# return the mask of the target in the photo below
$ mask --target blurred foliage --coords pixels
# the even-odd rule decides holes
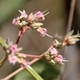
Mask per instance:
[[[32,65],[33,69],[40,74],[41,77],[45,80],[57,80],[58,77],[60,73],[60,65],[51,65],[44,61],[41,60]],[[27,72],[25,71],[27,70],[24,70],[22,71],[14,77],[14,80],[36,80]]]
[[[4,23],[6,20],[11,18],[11,17],[15,12],[16,11],[22,6],[25,4],[27,4],[25,3],[29,0],[4,0],[0,1],[0,25]]]

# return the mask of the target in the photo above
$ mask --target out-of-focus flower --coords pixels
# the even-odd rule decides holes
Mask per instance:
[[[10,51],[11,53],[9,54],[15,54],[18,50],[16,43],[15,45],[10,46]]]
[[[55,62],[61,64],[63,64],[63,56],[59,54],[54,58],[54,60]]]
[[[8,55],[8,61],[14,65],[15,65],[16,62],[18,62],[18,60],[17,56],[13,55],[9,54],[11,55]]]
[[[19,25],[20,21],[19,18],[14,18],[12,22],[12,24],[17,25]]]
[[[27,18],[28,15],[26,14],[25,10],[21,11],[20,9],[19,11],[21,15],[20,18]]]
[[[67,34],[64,39],[63,45],[70,45],[74,44],[80,40],[80,38],[79,40],[80,36],[78,32],[77,35],[72,35],[74,31],[73,30]]]
[[[46,35],[47,31],[47,29],[46,28],[42,28],[40,27],[36,30],[44,37]]]
[[[9,46],[9,48],[5,50],[7,51],[8,49],[9,52],[8,57],[8,61],[13,64],[13,65],[17,62],[21,63],[20,58],[25,58],[26,56],[22,54],[18,54],[20,53],[18,52],[22,50],[22,48],[18,48],[17,45],[18,44],[13,44],[15,45],[11,44],[13,45]]]
[[[57,49],[52,46],[49,48],[49,53],[54,56],[56,56],[58,53]]]
[[[45,14],[43,13],[47,11],[41,12],[42,11],[38,11],[34,13],[31,13],[28,17],[28,21],[32,23],[33,22],[37,21],[41,21],[45,20],[45,15],[49,14],[47,13]]]
[[[45,20],[45,16],[44,16],[43,12],[39,11],[35,13],[34,14],[35,18],[39,21],[41,21]]]

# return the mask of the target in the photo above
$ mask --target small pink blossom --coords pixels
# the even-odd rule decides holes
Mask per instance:
[[[10,50],[11,54],[15,54],[18,50],[16,43],[14,46],[13,44],[10,48]]]
[[[14,18],[12,22],[12,24],[17,25],[21,22],[20,21],[18,18]]]
[[[41,21],[45,20],[44,14],[40,11],[36,12],[34,15],[37,19]]]
[[[20,18],[27,18],[27,15],[24,9],[22,12],[20,9],[19,11],[21,15]]]
[[[44,28],[39,27],[37,30],[39,33],[40,31],[40,34],[44,37],[46,35],[47,31],[47,30],[48,29]]]
[[[54,58],[54,61],[58,63],[63,64],[63,56],[59,54]]]
[[[55,55],[55,57],[58,53],[59,52],[55,49],[57,48],[54,48],[52,45],[49,49],[49,51],[51,55]]]
[[[15,65],[15,64],[18,60],[18,58],[14,55],[9,55],[8,57],[8,61],[14,65]]]

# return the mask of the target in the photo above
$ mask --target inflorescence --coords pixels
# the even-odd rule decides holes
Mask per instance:
[[[21,15],[18,17],[13,19],[12,24],[14,24],[19,30],[19,34],[18,38],[19,37],[17,42],[14,44],[8,39],[9,40],[3,40],[1,37],[2,42],[0,42],[0,43],[3,48],[5,52],[8,57],[7,57],[9,62],[13,64],[17,63],[17,62],[24,66],[25,66],[29,65],[29,61],[27,60],[26,62],[26,60],[28,56],[26,54],[19,52],[23,49],[22,48],[18,48],[18,44],[21,34],[24,34],[26,31],[31,29],[36,31],[40,33],[42,37],[47,36],[52,39],[53,39],[53,41],[51,45],[47,51],[43,53],[40,59],[44,59],[51,64],[57,64],[55,63],[62,64],[68,60],[64,60],[63,56],[60,54],[59,55],[58,49],[60,49],[65,46],[69,46],[74,44],[79,41],[80,36],[78,32],[77,35],[73,35],[73,31],[69,32],[64,38],[62,42],[60,42],[56,37],[54,40],[53,36],[52,36],[47,33],[47,29],[45,28],[40,27],[44,24],[41,22],[45,20],[45,16],[50,12],[44,11],[45,12],[38,11],[34,13],[28,14],[30,15],[26,14],[25,10],[21,11],[20,9],[19,11]]]

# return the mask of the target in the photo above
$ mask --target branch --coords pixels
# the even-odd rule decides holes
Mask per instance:
[[[76,0],[72,0],[71,5],[71,6],[69,14],[68,22],[67,29],[66,33],[68,33],[71,29],[73,17],[75,6]]]

